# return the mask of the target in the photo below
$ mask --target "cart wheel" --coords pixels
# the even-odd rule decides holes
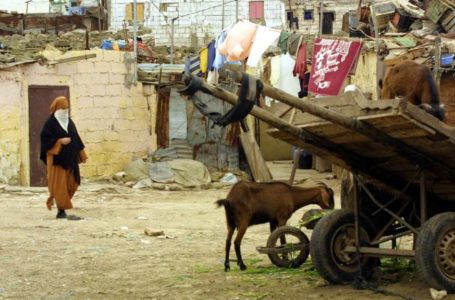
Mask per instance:
[[[272,232],[267,241],[267,247],[278,251],[276,252],[269,252],[268,256],[272,263],[277,266],[283,268],[287,268],[291,267],[296,268],[303,264],[306,260],[309,254],[309,238],[299,229],[292,226],[281,226]],[[285,244],[281,244],[283,237]]]
[[[417,238],[416,245],[416,266],[423,279],[432,287],[441,290],[446,290],[449,292],[455,292],[455,212],[446,212],[434,216],[424,223]]]
[[[355,223],[353,214],[350,210],[342,209],[326,215],[316,225],[312,234],[310,251],[313,263],[320,274],[323,278],[332,283],[352,282],[359,273],[361,267],[363,277],[367,278],[371,277],[373,269],[378,265],[379,259],[363,256],[359,264],[356,253],[348,253],[343,250],[347,246],[355,246]],[[361,244],[369,242],[375,231],[373,225],[363,216],[360,217],[360,238]]]

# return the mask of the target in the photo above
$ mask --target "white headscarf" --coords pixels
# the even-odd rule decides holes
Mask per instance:
[[[61,127],[67,132],[68,132],[69,114],[68,109],[59,109],[55,111],[54,115]]]

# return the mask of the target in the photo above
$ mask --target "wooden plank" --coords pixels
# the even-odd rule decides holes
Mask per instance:
[[[316,123],[307,124],[298,127],[303,128],[319,136],[329,139],[333,142],[339,144],[368,141],[369,139],[363,135],[361,135],[351,130],[349,130],[341,126],[328,122],[320,122]]]
[[[435,131],[428,127],[420,126],[405,116],[401,115],[390,115],[387,114],[383,115],[379,115],[371,116],[359,117],[359,119],[371,125],[380,130],[385,132],[391,136],[398,139],[408,138],[423,137],[431,135],[436,135]]]
[[[242,145],[254,179],[257,182],[267,182],[273,179],[271,174],[260,151],[259,147],[256,142],[248,132],[244,132],[239,135],[239,137]]]
[[[441,193],[452,194],[455,196],[455,182],[451,181],[444,181],[440,180],[432,183],[430,189],[431,187],[431,190],[437,193]]]
[[[423,124],[439,133],[444,137],[441,138],[447,138],[455,141],[455,127],[449,125],[442,122],[433,116],[427,113],[423,110],[409,103],[402,107],[402,113],[403,113],[409,116],[413,119]]]

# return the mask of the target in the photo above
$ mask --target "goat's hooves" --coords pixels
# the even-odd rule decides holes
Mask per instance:
[[[227,272],[231,271],[230,270],[230,267],[229,266],[225,266],[225,267],[224,271]]]
[[[240,265],[240,270],[242,270],[242,271],[247,269],[248,268],[244,265]]]

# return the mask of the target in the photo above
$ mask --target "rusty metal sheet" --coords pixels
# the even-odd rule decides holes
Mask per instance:
[[[172,88],[170,92],[169,109],[169,140],[178,139],[187,139],[187,108],[186,101],[180,95],[175,88]]]

